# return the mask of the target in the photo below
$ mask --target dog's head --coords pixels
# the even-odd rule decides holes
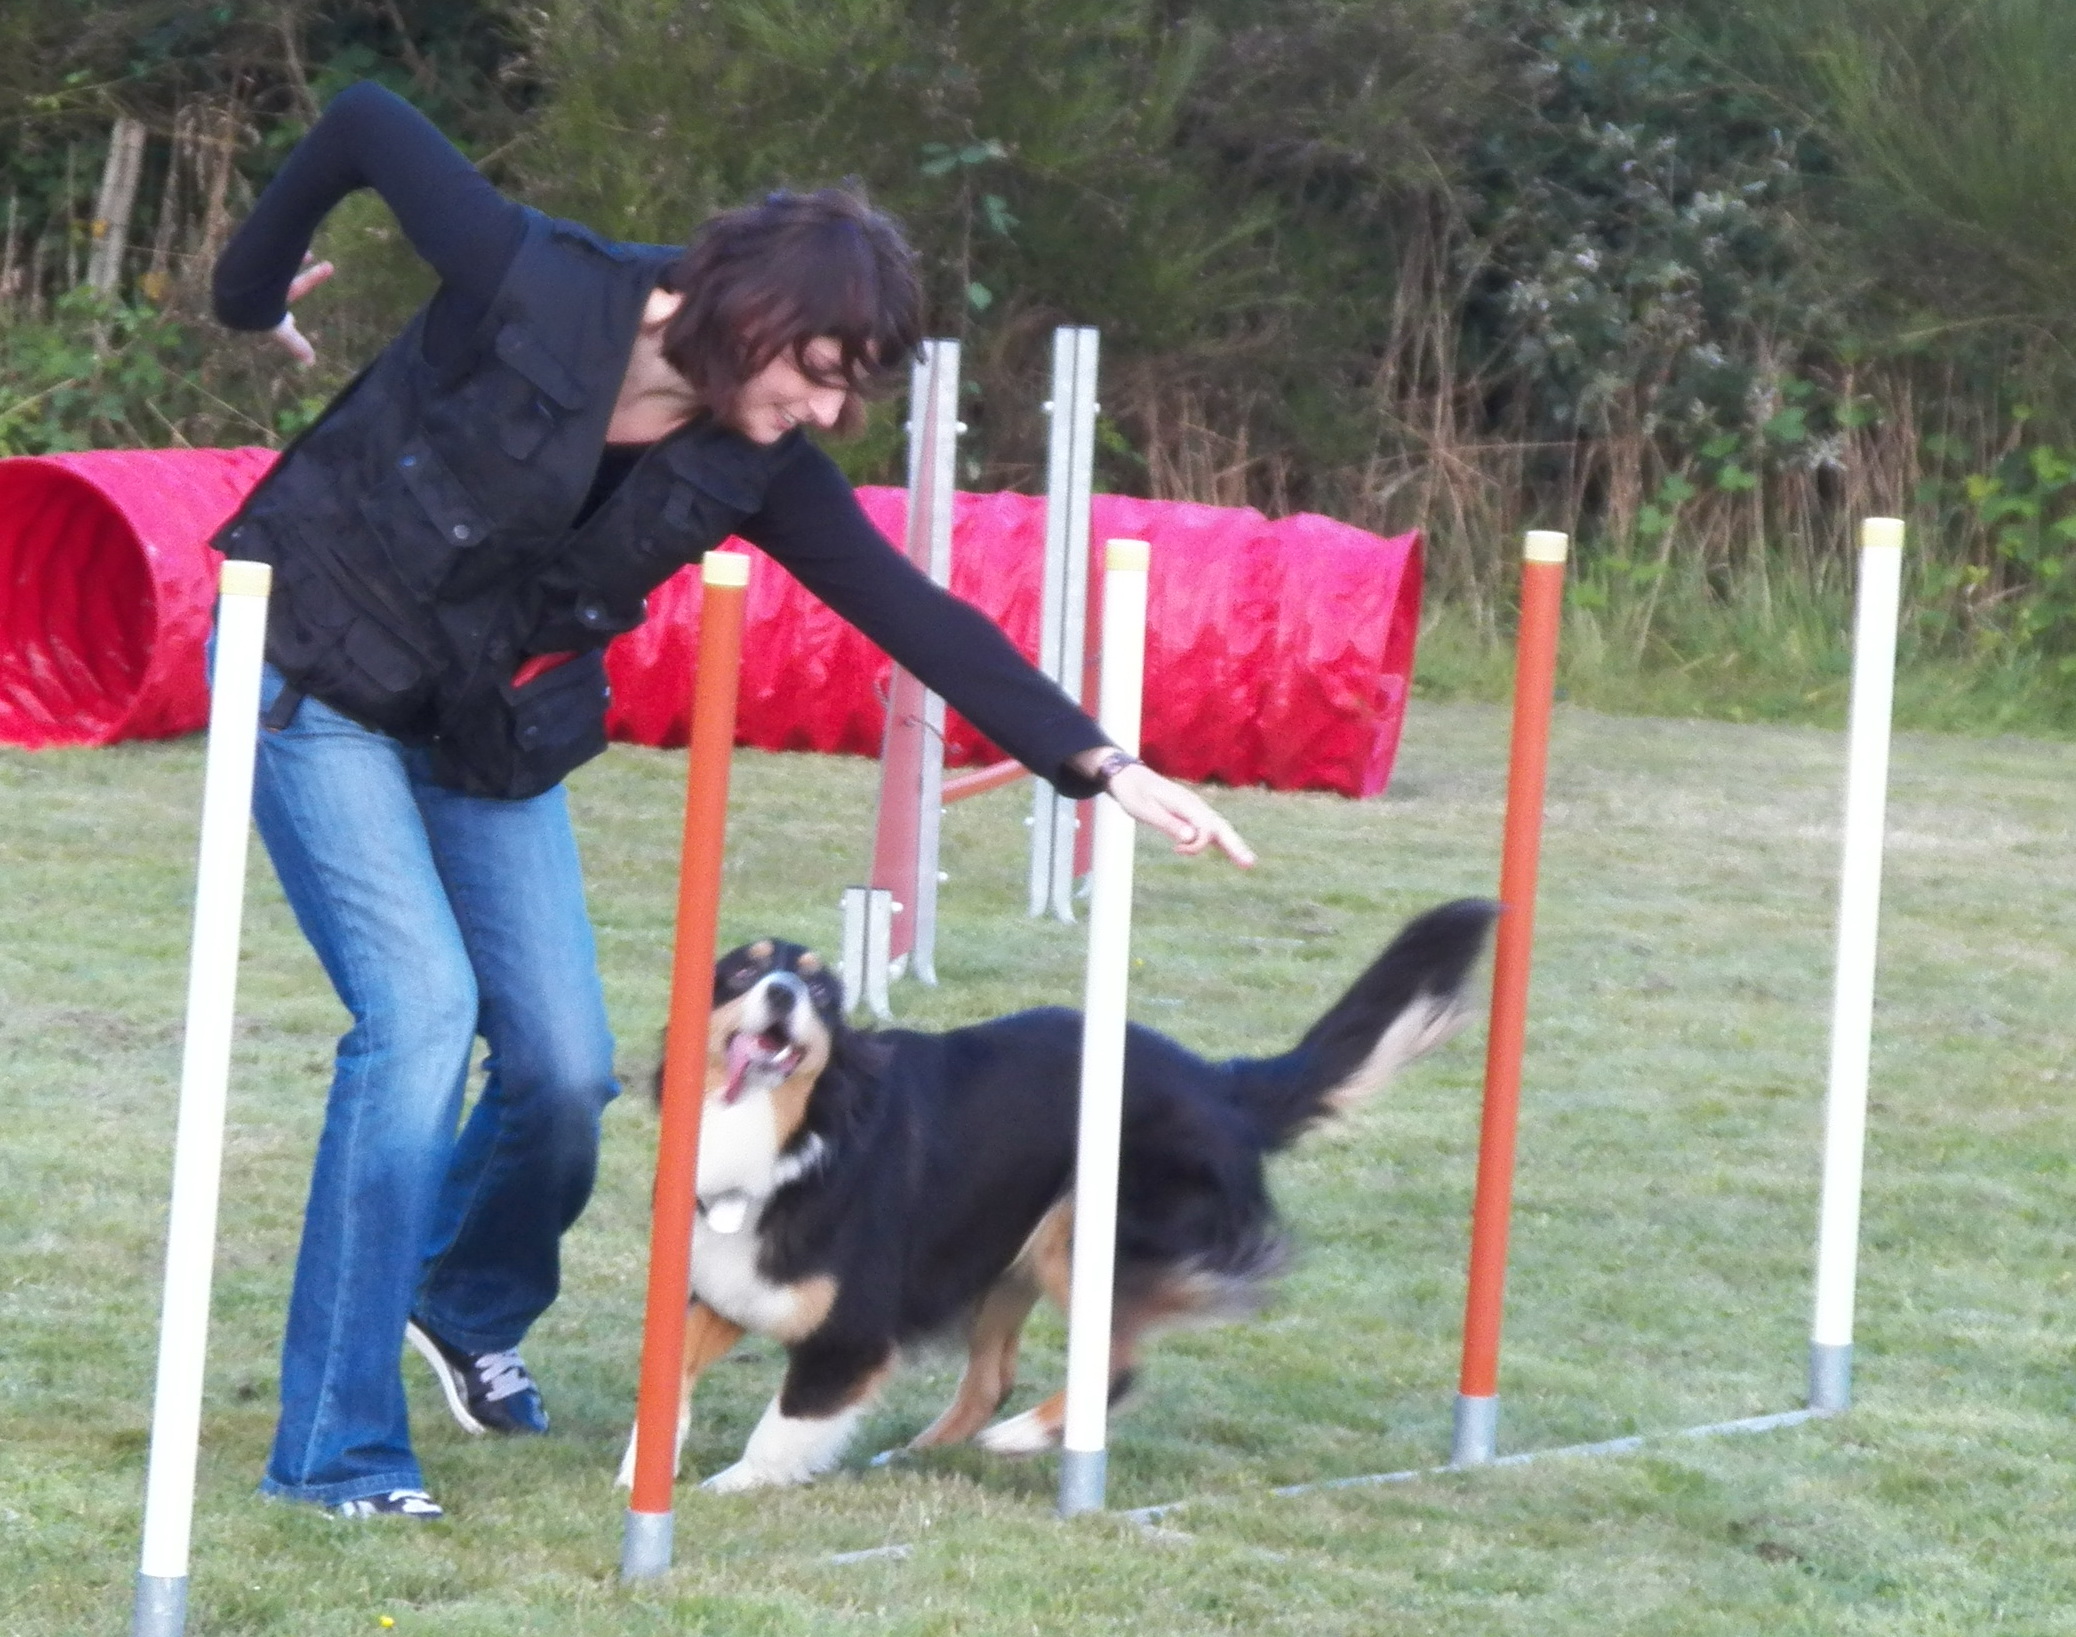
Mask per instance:
[[[841,988],[835,976],[812,951],[793,943],[766,939],[731,950],[716,963],[713,1013],[708,1039],[707,1096],[729,1105],[753,1093],[773,1093],[790,1082],[804,1095],[828,1066],[844,1031]]]

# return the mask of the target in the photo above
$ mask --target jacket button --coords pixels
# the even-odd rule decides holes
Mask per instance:
[[[456,540],[465,541],[470,538],[471,530],[468,524],[457,524],[452,527],[452,535]]]
[[[597,602],[589,602],[580,606],[577,617],[588,626],[596,626],[606,619],[606,610]]]
[[[407,470],[415,466],[418,458],[410,453],[401,456],[398,463],[400,468]]]
[[[540,727],[535,724],[529,724],[521,729],[519,737],[523,743],[531,744],[538,740],[540,733]]]

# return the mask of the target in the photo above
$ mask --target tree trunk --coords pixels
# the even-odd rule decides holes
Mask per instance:
[[[117,293],[139,187],[146,134],[143,122],[121,115],[114,123],[91,228],[92,248],[87,282],[98,293],[111,296]]]

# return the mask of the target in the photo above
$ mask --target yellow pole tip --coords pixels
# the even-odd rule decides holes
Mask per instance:
[[[219,587],[221,595],[265,598],[270,594],[272,566],[263,562],[235,559],[222,563],[219,580]]]
[[[1861,540],[1862,548],[1901,549],[1904,543],[1905,523],[1901,518],[1869,517],[1862,521]]]
[[[1568,536],[1562,532],[1550,531],[1529,531],[1525,536],[1523,556],[1525,561],[1532,563],[1561,564],[1566,561],[1568,553]]]
[[[1116,538],[1106,543],[1106,566],[1108,570],[1146,572],[1150,562],[1150,544],[1143,540]]]
[[[748,586],[750,575],[750,560],[746,553],[710,551],[702,558],[702,580],[705,585],[730,588],[741,588]]]

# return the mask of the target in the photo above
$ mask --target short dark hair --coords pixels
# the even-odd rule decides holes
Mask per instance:
[[[809,193],[771,192],[760,203],[718,213],[698,228],[662,282],[685,298],[663,333],[663,355],[695,388],[704,407],[719,419],[730,419],[743,385],[782,352],[817,382],[849,389],[836,431],[853,434],[864,422],[863,399],[895,380],[921,340],[921,293],[915,254],[896,223],[849,189],[831,187]],[[834,371],[808,369],[804,348],[822,336],[840,344],[840,360]]]

